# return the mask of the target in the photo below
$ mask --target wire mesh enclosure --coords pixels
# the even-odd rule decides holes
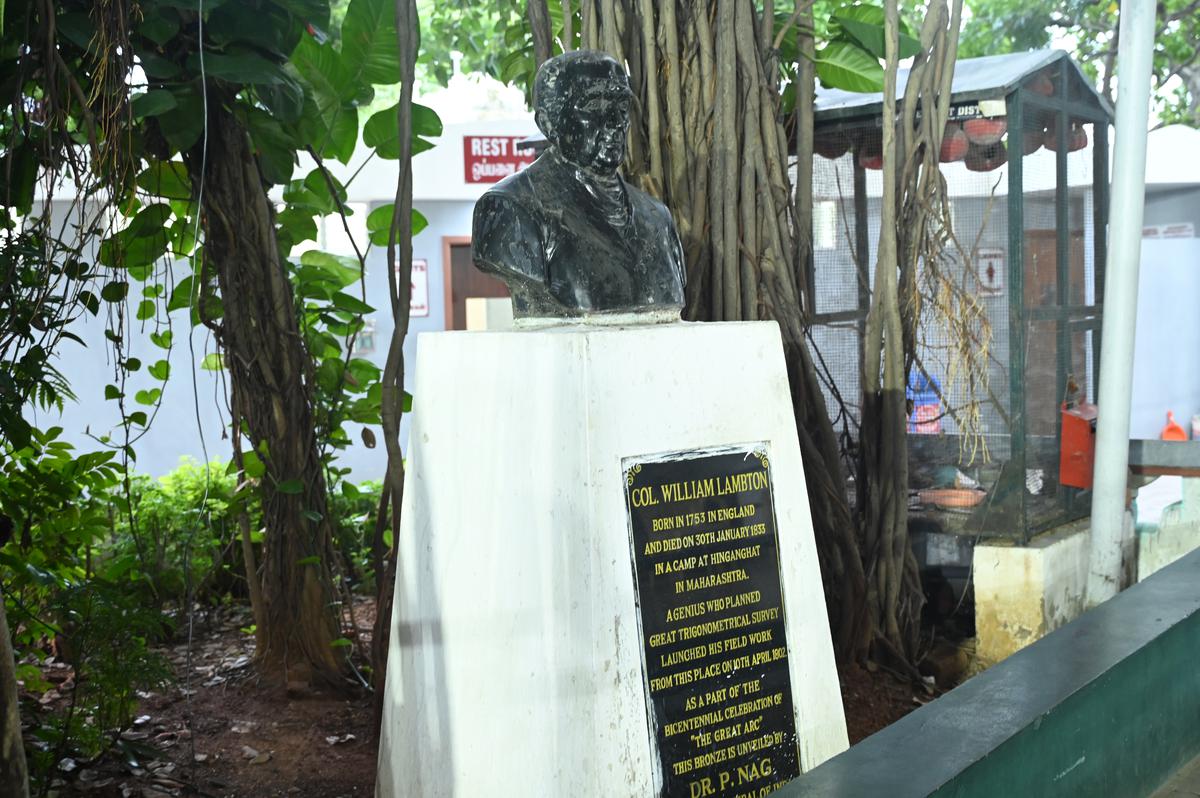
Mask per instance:
[[[1109,107],[1065,52],[1044,51],[959,61],[954,78],[950,119],[941,145],[940,166],[949,198],[948,241],[941,264],[918,263],[909,300],[918,319],[908,383],[910,483],[913,511],[944,531],[1027,540],[1031,535],[1086,514],[1090,505],[1089,491],[1061,472],[1063,412],[1089,414],[1097,378],[1107,203]],[[823,91],[818,93],[815,132],[812,280],[806,299],[813,323],[811,335],[830,413],[848,451],[857,439],[863,331],[870,302],[879,233],[882,96]],[[969,310],[948,298],[956,293],[970,297]],[[905,75],[902,69],[897,92],[902,97]]]

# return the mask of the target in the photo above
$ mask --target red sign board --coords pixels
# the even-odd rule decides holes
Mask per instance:
[[[478,136],[468,135],[463,137],[464,167],[464,179],[467,184],[495,183],[529,165],[536,158],[532,150],[518,150],[517,145],[526,137],[522,136]]]

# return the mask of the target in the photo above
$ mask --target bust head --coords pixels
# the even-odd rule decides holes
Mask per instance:
[[[614,175],[624,158],[626,135],[629,123],[629,103],[632,95],[625,70],[611,56],[595,51],[579,50],[560,55],[543,62],[537,73],[534,86],[535,119],[539,128],[562,157],[579,167],[599,175]]]

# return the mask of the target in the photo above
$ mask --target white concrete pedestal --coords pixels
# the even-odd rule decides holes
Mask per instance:
[[[673,324],[626,328],[561,327],[533,331],[423,334],[419,339],[415,407],[409,452],[377,789],[380,796],[523,796],[656,796],[663,782],[649,717],[622,458],[765,441],[770,460],[792,693],[801,769],[809,770],[848,745],[779,334],[774,323]]]

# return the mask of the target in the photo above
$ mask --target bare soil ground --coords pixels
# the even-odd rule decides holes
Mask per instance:
[[[213,615],[197,626],[190,649],[185,640],[163,649],[177,670],[177,681],[162,691],[143,696],[135,725],[122,736],[137,751],[113,752],[93,762],[64,760],[55,776],[49,796],[111,798],[165,798],[169,796],[204,796],[208,798],[266,798],[300,796],[319,798],[344,798],[373,795],[376,753],[369,696],[352,698],[316,692],[300,697],[262,686],[251,664],[254,650],[253,636],[240,630],[250,622],[244,610],[236,609]],[[923,693],[915,698],[912,686],[881,670],[873,673],[854,666],[839,675],[852,745],[931,699]],[[374,607],[365,601],[356,607],[356,626],[368,637]],[[70,684],[61,662],[46,665],[53,682]]]

